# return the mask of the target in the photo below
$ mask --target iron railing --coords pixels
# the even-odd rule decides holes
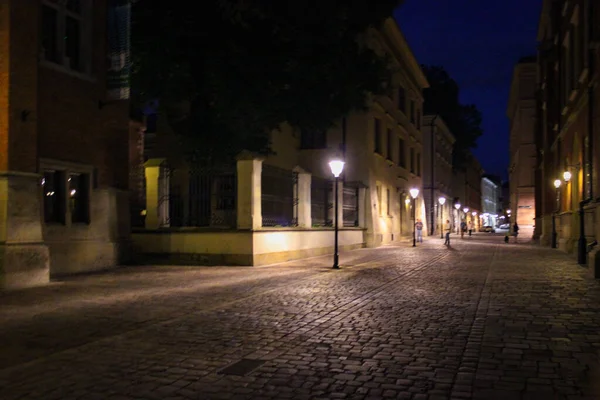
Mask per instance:
[[[195,166],[175,171],[171,175],[168,198],[169,206],[169,213],[168,226],[177,227],[227,227],[232,228],[236,226],[236,218],[237,178],[234,168],[212,168]]]
[[[279,168],[267,165],[263,165],[262,170],[261,182],[262,196],[261,200],[262,216],[262,226],[267,227],[295,227],[298,223],[297,213],[298,199],[298,174],[292,171]]]
[[[331,180],[321,178],[313,176],[311,180],[311,212],[312,226],[319,227],[332,226],[333,190],[332,192],[333,185]]]

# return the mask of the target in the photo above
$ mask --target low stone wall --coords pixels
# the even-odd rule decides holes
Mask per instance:
[[[133,260],[138,264],[212,265],[259,266],[333,253],[334,239],[333,229],[269,229],[253,231],[184,229],[133,231],[132,238]],[[365,246],[363,229],[344,229],[339,230],[339,250],[357,249]]]

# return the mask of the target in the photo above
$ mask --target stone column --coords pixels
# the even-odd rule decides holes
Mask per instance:
[[[256,230],[262,227],[261,189],[262,159],[245,152],[238,156],[237,165],[237,229],[243,229]]]
[[[305,228],[312,228],[311,207],[311,174],[299,167],[295,167],[294,172],[298,173],[298,182],[296,190],[296,193],[298,201],[297,207],[298,227]]]
[[[366,228],[366,216],[367,208],[369,205],[367,202],[366,195],[367,195],[365,186],[358,189],[358,226],[362,228]],[[403,207],[403,204],[400,205]]]
[[[160,213],[159,204],[161,188],[160,187],[159,180],[161,173],[161,166],[165,160],[164,158],[155,158],[147,160],[144,165],[146,182],[146,208],[145,229],[158,229],[160,226]]]
[[[344,187],[343,182],[340,178],[338,181],[338,200],[337,198],[338,204],[338,226],[339,228],[343,228],[344,224],[343,211],[343,193]],[[335,203],[334,205],[334,210],[335,208]],[[334,185],[334,189],[335,191],[335,187]],[[335,193],[334,191],[334,195],[335,197]]]
[[[0,289],[10,289],[34,286],[48,283],[50,274],[49,251],[43,240],[42,229],[42,212],[40,182],[40,176],[32,173],[6,172],[0,172]]]

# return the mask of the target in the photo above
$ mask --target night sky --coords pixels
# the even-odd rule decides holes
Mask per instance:
[[[482,113],[484,134],[479,140],[474,152],[486,172],[499,175],[506,179],[509,160],[508,146],[509,123],[506,113],[508,97],[514,65],[522,56],[535,55],[537,26],[543,0],[455,0],[451,1],[429,0],[405,0],[404,4],[395,12],[395,16],[419,64],[442,65],[460,86],[460,101],[464,104],[475,104]]]

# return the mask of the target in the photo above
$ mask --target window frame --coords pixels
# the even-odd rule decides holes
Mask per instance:
[[[56,10],[56,48],[58,60],[54,61],[46,58],[45,50],[42,45],[44,32],[42,28],[42,23],[43,13],[40,11],[40,42],[39,55],[40,63],[44,66],[70,74],[81,78],[90,79],[92,63],[92,11],[94,1],[84,0],[80,2],[81,9],[80,13],[73,12],[67,9],[67,1],[59,0],[55,1],[47,0],[42,0],[40,6],[41,11],[45,6]],[[79,69],[72,68],[70,64],[70,60],[67,56],[67,50],[65,38],[66,34],[67,18],[69,17],[75,19],[79,24],[79,51],[80,65]]]
[[[90,165],[81,164],[48,159],[40,159],[39,166],[42,176],[44,175],[45,171],[51,171],[60,172],[62,176],[62,180],[61,184],[63,189],[62,203],[59,208],[63,215],[58,217],[60,221],[46,221],[45,206],[42,210],[43,214],[43,219],[46,225],[53,225],[58,224],[66,226],[79,225],[89,225],[91,222],[91,208],[93,192],[94,167]],[[73,211],[71,210],[70,197],[69,176],[74,175],[87,175],[85,187],[87,193],[84,196],[85,201],[84,216],[81,220],[73,220]],[[43,187],[41,184],[42,190],[42,196],[44,196]]]

